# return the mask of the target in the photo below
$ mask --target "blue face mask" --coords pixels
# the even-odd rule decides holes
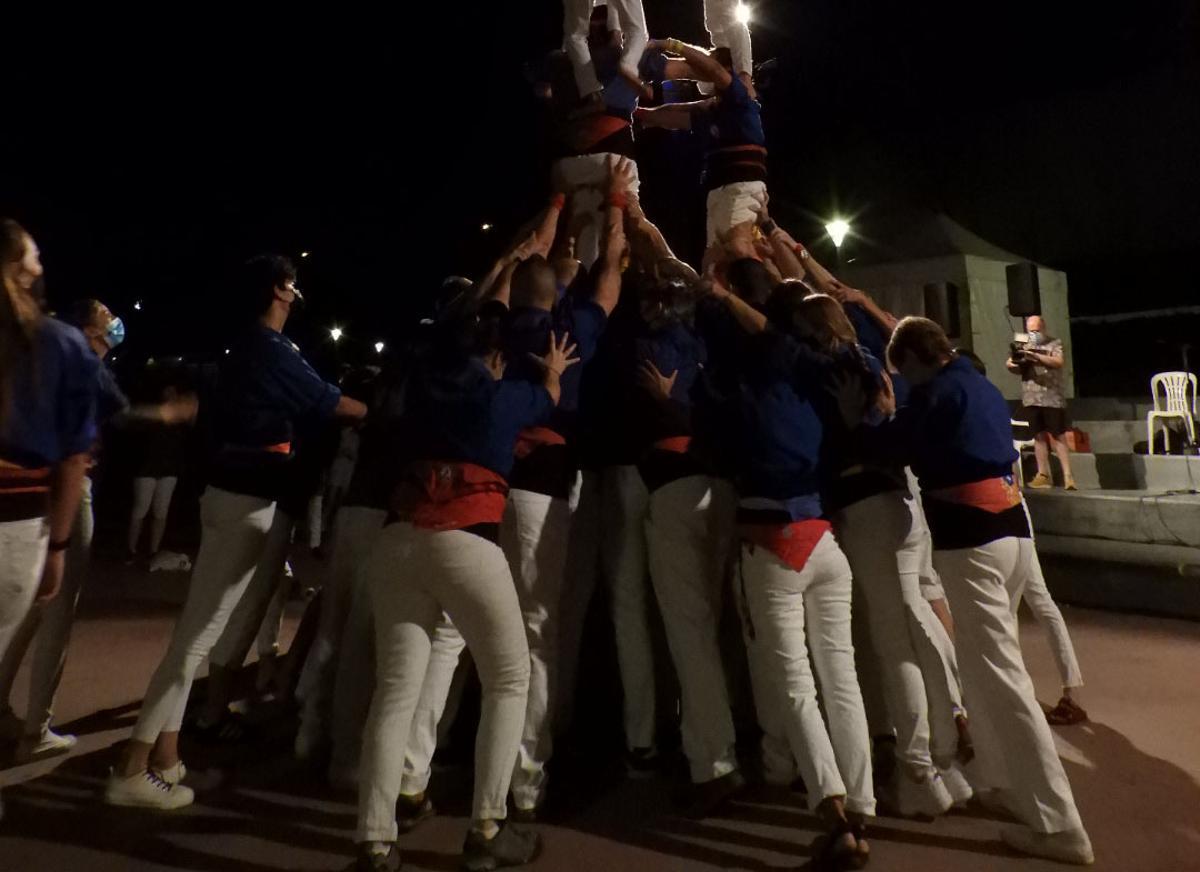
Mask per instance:
[[[122,320],[118,317],[114,317],[106,329],[105,336],[105,340],[110,349],[113,349],[120,345],[125,339],[125,328]]]

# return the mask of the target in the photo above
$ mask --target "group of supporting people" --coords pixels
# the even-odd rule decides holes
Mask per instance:
[[[552,172],[556,193],[480,281],[449,278],[438,293],[438,316],[357,401],[320,377],[281,331],[301,295],[287,258],[260,255],[242,269],[246,332],[224,359],[211,411],[213,441],[201,511],[202,535],[187,601],[104,795],[110,804],[175,810],[194,801],[177,745],[195,673],[210,658],[209,697],[195,718],[195,729],[228,739],[239,729],[227,706],[232,681],[263,621],[303,495],[295,494],[295,443],[307,429],[336,420],[358,432],[356,465],[336,516],[319,628],[298,683],[303,713],[294,753],[307,759],[332,746],[331,781],[359,788],[356,870],[397,869],[396,839],[435,812],[426,794],[439,725],[466,650],[482,684],[473,803],[462,866],[481,871],[531,862],[541,847],[532,823],[543,809],[554,736],[571,715],[585,614],[599,584],[606,586],[621,679],[627,768],[633,776],[659,771],[650,595],[656,600],[679,685],[682,745],[691,782],[685,810],[704,817],[744,788],[718,627],[725,592],[737,604],[768,782],[802,785],[825,829],[817,859],[824,868],[861,868],[871,855],[865,826],[879,802],[897,814],[934,817],[973,797],[1017,820],[1001,836],[1020,852],[1089,864],[1092,850],[1020,652],[1015,611],[1026,585],[1045,590],[1018,482],[1008,406],[999,392],[932,320],[895,317],[827,271],[767,213],[766,149],[745,46],[705,51],[674,40],[638,42],[619,30],[640,18],[633,2],[581,15],[541,87],[562,150]],[[99,356],[78,331],[42,313],[37,247],[22,227],[6,221],[0,248],[5,287],[0,299],[0,653],[32,611],[58,593],[97,423]],[[698,131],[707,144],[708,246],[700,271],[680,260],[641,208],[632,149],[635,122]],[[694,103],[638,109],[646,77],[696,79],[712,95]],[[171,401],[147,413],[171,422],[196,413]]]

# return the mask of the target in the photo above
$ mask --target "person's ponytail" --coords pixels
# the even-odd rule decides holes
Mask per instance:
[[[14,278],[15,267],[25,256],[30,237],[21,225],[11,219],[0,218],[0,305],[0,429],[11,411],[13,379],[23,360],[31,356],[34,338],[41,316],[41,310],[33,296],[17,284]]]

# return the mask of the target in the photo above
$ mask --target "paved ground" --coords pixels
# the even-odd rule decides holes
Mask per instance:
[[[149,872],[153,870],[227,870],[231,872],[340,869],[349,860],[353,798],[331,795],[314,776],[288,760],[286,724],[269,729],[257,745],[227,756],[196,756],[198,805],[182,813],[163,815],[105,808],[95,800],[117,743],[127,736],[145,685],[166,641],[183,580],[113,571],[103,573],[84,604],[60,696],[60,718],[82,741],[72,756],[0,771],[9,816],[0,827],[0,872]],[[1088,682],[1084,699],[1093,723],[1058,731],[1059,746],[1097,852],[1097,870],[1200,870],[1200,633],[1200,624],[1071,609],[1066,611]],[[564,750],[572,764],[558,777],[563,809],[556,823],[542,825],[547,849],[533,869],[577,872],[629,870],[785,869],[805,866],[815,827],[795,796],[753,791],[719,817],[691,822],[671,814],[669,779],[624,782],[614,759],[574,746]],[[1063,867],[1013,856],[996,838],[997,823],[970,809],[928,825],[881,817],[872,829],[875,868],[903,872],[1047,870]],[[469,775],[461,769],[442,769],[435,777],[435,796],[448,813],[403,841],[406,869],[449,870],[455,867],[469,799]],[[1026,627],[1026,655],[1044,700],[1055,696],[1053,667],[1039,631]]]

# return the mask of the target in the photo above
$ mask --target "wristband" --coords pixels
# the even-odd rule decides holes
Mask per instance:
[[[73,537],[69,536],[64,539],[58,541],[50,540],[47,547],[48,552],[52,553],[63,552],[70,546],[72,538]]]
[[[566,195],[562,192],[557,192],[552,197],[549,204],[554,208],[561,210],[563,209],[566,201]]]
[[[796,243],[794,250],[795,254],[802,260],[808,259],[810,255],[806,248],[801,243]]]
[[[628,199],[626,193],[619,191],[613,191],[608,194],[607,201],[609,206],[624,210],[628,204]]]

